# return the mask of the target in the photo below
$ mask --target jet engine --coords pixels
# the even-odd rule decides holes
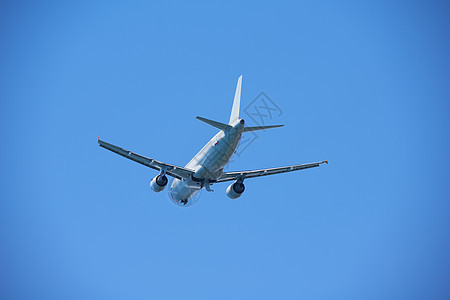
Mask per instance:
[[[245,187],[243,183],[237,181],[229,186],[226,191],[227,196],[232,199],[236,199],[241,196],[245,189]]]
[[[163,191],[166,186],[168,182],[168,180],[166,176],[164,175],[158,175],[152,179],[150,185],[152,190],[156,192],[160,192]]]

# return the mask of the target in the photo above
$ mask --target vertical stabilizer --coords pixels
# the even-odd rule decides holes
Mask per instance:
[[[242,75],[241,75],[238,80],[238,81],[235,94],[234,99],[232,110],[229,123],[230,124],[236,120],[239,119],[239,115],[240,103],[241,93],[242,79]]]

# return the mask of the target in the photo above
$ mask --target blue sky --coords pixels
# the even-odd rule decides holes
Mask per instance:
[[[444,299],[450,298],[449,108],[450,92],[450,9],[446,1],[379,1],[211,2],[90,1],[62,2],[4,1],[0,14],[0,136],[2,140],[0,206],[0,299]],[[263,132],[227,169],[234,170],[280,166],[329,159],[330,165],[300,172],[247,180],[245,194],[235,202],[224,195],[227,184],[214,185],[215,193],[202,192],[197,206],[180,210],[169,202],[167,193],[153,194],[148,184],[157,172],[122,158],[97,146],[97,137],[144,155],[183,166],[216,133],[215,129],[194,119],[198,115],[224,122],[229,118],[237,77],[243,73],[242,107],[247,107],[260,92],[266,93],[283,112],[268,122],[287,124],[284,128]]]

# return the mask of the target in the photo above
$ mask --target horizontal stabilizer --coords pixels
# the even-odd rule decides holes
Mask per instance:
[[[233,128],[230,125],[219,122],[204,118],[198,116],[195,118],[210,125],[224,131],[230,128]]]
[[[249,127],[245,127],[243,132],[249,132],[263,130],[274,128],[277,128],[285,126],[283,125],[271,125],[269,126],[261,126]]]

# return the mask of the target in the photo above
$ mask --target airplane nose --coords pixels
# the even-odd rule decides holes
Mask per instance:
[[[189,207],[193,205],[194,203],[194,202],[181,195],[180,193],[172,191],[170,196],[171,196],[172,203],[179,207]]]
[[[198,192],[202,189],[197,188],[193,188],[187,185],[187,183],[178,179],[174,179],[169,193],[169,198],[172,203],[179,207],[188,207],[192,206],[198,202],[199,196]]]

